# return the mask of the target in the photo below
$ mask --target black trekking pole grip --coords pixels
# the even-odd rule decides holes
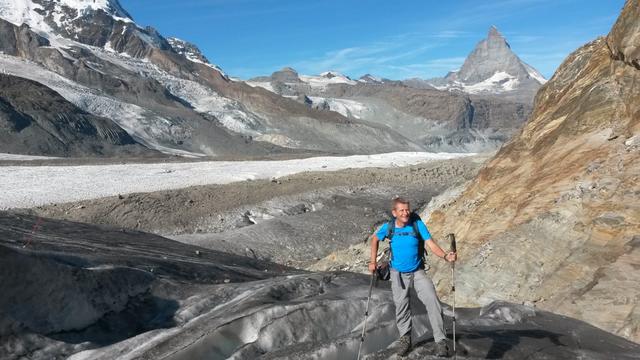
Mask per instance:
[[[451,233],[450,233],[447,236],[447,238],[450,242],[450,246],[451,252],[457,252],[455,234]]]

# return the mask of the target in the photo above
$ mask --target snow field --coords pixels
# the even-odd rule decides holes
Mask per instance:
[[[0,199],[0,209],[33,207],[48,204],[78,201],[138,192],[147,192],[183,188],[191,186],[213,184],[222,184],[253,179],[266,179],[285,176],[306,171],[334,171],[348,168],[389,167],[405,166],[468,156],[474,154],[402,152],[382,154],[339,157],[319,157],[302,159],[271,161],[213,161],[205,162],[105,165],[75,166],[10,166],[0,167],[0,191],[3,195]]]

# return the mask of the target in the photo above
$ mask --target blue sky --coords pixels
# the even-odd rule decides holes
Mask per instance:
[[[231,75],[245,79],[261,75],[267,75],[285,66],[291,66],[303,74],[316,74],[328,70],[336,70],[355,78],[367,73],[392,79],[416,77],[428,78],[445,75],[449,70],[459,68],[476,43],[485,37],[491,25],[495,25],[507,39],[513,49],[523,60],[536,68],[549,78],[567,55],[583,44],[609,32],[625,0],[499,0],[495,1],[365,0],[119,0],[140,26],[152,25],[166,36],[175,36],[196,44],[210,60]]]

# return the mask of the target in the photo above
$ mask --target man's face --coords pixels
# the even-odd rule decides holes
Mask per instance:
[[[400,221],[404,223],[408,223],[410,214],[410,209],[409,204],[405,204],[399,203],[398,204],[397,203],[392,211],[393,216]]]

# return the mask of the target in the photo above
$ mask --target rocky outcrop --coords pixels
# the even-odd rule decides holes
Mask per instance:
[[[110,120],[94,116],[79,109],[52,90],[38,83],[21,78],[0,74],[0,139],[0,152],[9,153],[67,156],[142,155],[153,155],[158,153],[139,144],[125,131]]]
[[[635,341],[640,341],[640,276],[636,268],[639,262],[640,205],[640,70],[636,67],[640,33],[638,21],[639,0],[628,0],[618,20],[608,36],[588,43],[570,55],[536,97],[533,114],[518,135],[498,152],[461,196],[438,207],[428,214],[432,231],[441,236],[452,231],[458,236],[461,261],[458,267],[457,300],[468,304],[489,302],[495,298],[534,302],[540,307],[578,318]],[[448,286],[449,270],[442,267],[436,277],[441,288]]]
[[[26,24],[18,27],[4,20],[0,19],[0,33],[4,35],[0,39],[0,51],[8,55],[18,56],[28,58],[35,52],[37,48],[50,45],[49,41],[33,32],[31,30]]]
[[[640,22],[637,21],[640,17],[640,7],[628,1],[622,14],[612,29],[607,38],[607,43],[614,59],[619,60],[640,69]]]
[[[209,60],[208,60],[196,45],[191,43],[174,37],[169,37],[167,40],[175,52],[183,56],[192,61],[198,62],[206,64],[210,64]]]

